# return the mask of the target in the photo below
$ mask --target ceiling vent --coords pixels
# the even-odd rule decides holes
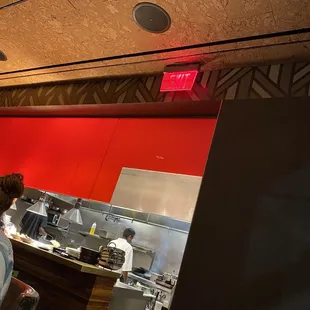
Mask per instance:
[[[133,11],[133,17],[136,23],[143,29],[149,32],[154,33],[161,33],[165,32],[170,28],[171,24],[171,19],[168,13],[164,9],[157,5],[152,3],[145,2],[137,4]]]
[[[26,0],[0,0],[0,9],[2,9],[18,4],[23,2]]]

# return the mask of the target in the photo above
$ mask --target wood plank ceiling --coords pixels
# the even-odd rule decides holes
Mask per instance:
[[[52,68],[29,70],[34,68],[127,54],[163,49],[251,36],[310,27],[310,0],[159,0],[153,1],[167,10],[172,20],[172,27],[164,34],[151,34],[138,27],[132,17],[132,10],[139,1],[135,0],[29,0],[17,5],[0,10],[0,49],[7,55],[7,61],[0,63],[0,86],[14,85],[84,78],[162,72],[165,65],[182,61],[190,62],[198,61],[204,64],[204,69],[225,68],[239,65],[260,64],[266,62],[297,60],[309,60],[310,51],[310,34],[294,35],[207,47],[143,56],[75,65],[70,65],[60,68]]]

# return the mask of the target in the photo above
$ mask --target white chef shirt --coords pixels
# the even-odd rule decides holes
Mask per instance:
[[[133,251],[132,246],[128,243],[126,239],[122,238],[118,238],[118,239],[112,241],[108,244],[114,243],[116,244],[116,248],[123,250],[125,253],[125,261],[121,269],[117,270],[115,271],[121,274],[123,271],[128,272],[132,271],[133,257]]]

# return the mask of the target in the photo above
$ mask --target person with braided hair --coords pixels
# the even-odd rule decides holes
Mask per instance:
[[[0,176],[0,216],[10,208],[13,203],[19,198],[23,195],[24,189],[23,176],[20,174],[9,174],[11,175]],[[0,307],[6,294],[11,281],[12,274],[13,268],[13,251],[12,246],[9,240],[5,235],[3,231],[0,228]]]

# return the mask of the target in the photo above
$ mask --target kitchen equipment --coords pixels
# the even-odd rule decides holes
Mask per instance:
[[[55,206],[50,206],[50,208],[48,209],[55,211],[60,211],[60,208],[54,205]]]
[[[61,256],[62,257],[69,259],[76,260],[77,258],[66,253],[66,249],[62,248],[54,248],[53,250],[53,254],[54,253]]]
[[[137,267],[139,268],[133,268],[133,271],[132,272],[136,275],[143,278],[151,280],[149,279],[151,279],[151,275],[149,271],[142,267]]]
[[[51,241],[55,239],[52,235],[47,234],[43,236],[40,236],[38,240],[38,241],[45,244],[52,245]]]
[[[106,230],[100,229],[99,230],[99,236],[102,238],[107,238],[108,232]]]
[[[101,238],[110,239],[114,239],[116,238],[116,234],[112,233],[102,229],[99,229],[99,235]]]
[[[41,215],[42,216],[47,217],[47,214],[46,209],[48,205],[47,198],[48,197],[46,193],[43,193],[40,198],[38,202],[34,203],[33,205],[28,208],[27,209],[28,212],[30,212]]]
[[[65,250],[67,254],[71,256],[76,258],[80,258],[81,249],[77,249],[68,247],[67,246]]]
[[[161,310],[163,306],[163,303],[162,303],[158,301],[156,301],[155,304],[154,310]]]
[[[83,222],[80,210],[80,207],[82,207],[82,199],[80,198],[78,198],[73,208],[63,215],[63,219],[66,219],[69,223],[73,223],[81,225],[83,225]]]
[[[47,223],[54,226],[58,226],[61,217],[61,213],[57,211],[53,210],[47,210]]]
[[[87,263],[92,264],[94,265],[97,264],[99,255],[99,252],[88,248],[82,247],[81,246],[80,261]]]
[[[98,262],[100,266],[113,270],[119,270],[123,265],[125,261],[125,253],[123,250],[116,248],[116,244],[112,242],[110,242],[107,247],[101,248]]]
[[[173,284],[172,286],[171,284],[164,281],[158,280],[158,279],[154,282],[157,282],[155,283],[161,286],[165,287],[169,289],[172,289],[173,288]]]
[[[145,310],[147,305],[152,299],[152,297],[144,296],[143,291],[139,289],[134,288],[118,281],[113,288],[113,292],[111,300],[109,306],[109,310],[133,310],[131,309],[138,310]]]

